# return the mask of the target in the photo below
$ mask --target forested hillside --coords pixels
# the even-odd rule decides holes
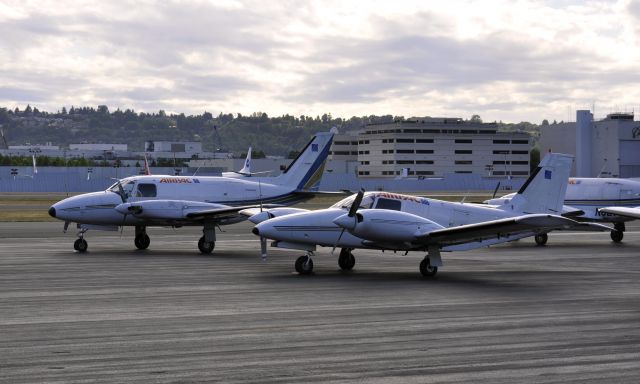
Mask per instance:
[[[24,110],[0,108],[0,124],[9,145],[42,144],[49,142],[55,145],[66,146],[71,143],[128,143],[130,151],[142,151],[146,140],[168,140],[201,141],[205,151],[230,151],[240,155],[251,145],[255,151],[271,155],[287,156],[293,151],[302,147],[314,132],[326,131],[335,125],[342,132],[361,128],[370,123],[390,121],[403,118],[389,115],[381,116],[352,117],[348,120],[341,118],[333,118],[330,113],[315,117],[286,115],[270,118],[266,113],[258,112],[245,116],[238,114],[221,114],[214,116],[206,111],[202,115],[166,114],[163,110],[156,113],[138,113],[130,109],[110,111],[107,106],[62,109],[54,113],[46,112],[27,106]],[[521,123],[516,125],[501,125],[505,129],[524,129],[534,132],[538,126],[528,123]]]

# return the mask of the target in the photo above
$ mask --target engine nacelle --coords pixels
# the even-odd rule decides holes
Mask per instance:
[[[276,217],[284,216],[297,213],[309,211],[305,209],[286,207],[279,207],[277,208],[273,208],[262,211],[250,216],[248,220],[255,224],[257,224],[269,219]],[[252,208],[252,210],[259,210],[259,208]]]
[[[197,212],[208,209],[223,208],[226,206],[219,204],[189,201],[173,200],[146,200],[143,201],[120,204],[114,208],[119,212],[125,214],[130,214],[141,219],[176,220],[185,219],[188,213]]]
[[[356,226],[348,232],[365,240],[376,241],[406,242],[415,240],[416,237],[437,229],[443,228],[442,226],[428,219],[409,213],[398,211],[374,209],[363,209],[356,212]]]

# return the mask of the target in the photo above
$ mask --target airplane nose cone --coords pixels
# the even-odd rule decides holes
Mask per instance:
[[[260,236],[260,233],[258,228],[256,227],[255,226],[252,230],[252,233],[257,236]]]
[[[351,229],[355,228],[355,217],[350,217],[346,214],[345,214],[338,217],[333,220],[333,223],[340,227],[347,229]]]
[[[56,210],[52,205],[48,211],[48,212],[50,216],[55,218],[56,216]]]

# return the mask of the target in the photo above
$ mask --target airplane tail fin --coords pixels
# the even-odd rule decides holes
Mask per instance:
[[[274,182],[280,185],[289,185],[294,186],[296,190],[303,191],[317,190],[323,173],[325,165],[332,142],[333,136],[333,132],[322,132],[316,134],[313,138],[304,148],[296,158],[281,175],[277,176]]]
[[[237,173],[239,173],[243,175],[251,175],[251,171],[252,151],[252,147],[249,147],[247,155],[244,164],[243,168]]]
[[[573,156],[564,154],[554,153],[549,153],[542,160],[537,168],[532,172],[530,176],[520,189],[510,201],[504,204],[501,208],[517,211],[528,214],[531,213],[546,213],[560,215],[562,212],[568,181],[573,160]]]

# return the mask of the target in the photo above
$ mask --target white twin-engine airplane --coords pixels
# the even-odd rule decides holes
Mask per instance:
[[[621,242],[625,231],[625,222],[640,218],[640,181],[612,178],[570,178],[564,199],[563,214],[580,221],[587,221],[613,223],[615,228],[611,230],[611,239],[615,242]],[[509,194],[504,196],[485,201],[486,204],[495,205],[501,205],[507,203],[515,194]],[[540,246],[547,242],[547,236],[536,236],[535,240]]]
[[[548,154],[515,196],[506,204],[495,206],[467,203],[458,203],[385,192],[361,192],[337,203],[327,209],[294,213],[275,208],[251,216],[249,220],[257,224],[252,232],[261,238],[262,256],[266,257],[266,239],[273,239],[272,247],[306,250],[307,254],[299,257],[295,263],[295,270],[301,274],[310,274],[313,268],[312,257],[317,245],[342,249],[338,260],[339,268],[350,271],[355,265],[355,259],[351,251],[356,248],[401,251],[415,251],[428,252],[420,264],[420,272],[425,276],[434,276],[442,263],[440,252],[466,250],[510,241],[559,229],[601,231],[611,229],[601,224],[581,223],[560,215],[562,207],[572,160],[572,156],[560,154]],[[245,213],[256,212],[248,209]]]
[[[224,225],[233,224],[244,220],[248,217],[237,212],[252,207],[267,207],[275,205],[289,205],[312,198],[317,192],[334,133],[317,133],[296,158],[282,174],[276,177],[254,178],[200,177],[156,175],[133,176],[118,181],[105,191],[83,194],[65,199],[51,206],[48,214],[65,222],[65,232],[70,222],[78,223],[78,238],[74,244],[74,249],[80,252],[86,251],[88,246],[83,234],[89,229],[114,230],[124,226],[135,226],[135,246],[139,249],[147,249],[151,242],[145,230],[150,226],[203,226],[203,235],[197,244],[201,253],[212,253],[216,238],[215,228]]]

